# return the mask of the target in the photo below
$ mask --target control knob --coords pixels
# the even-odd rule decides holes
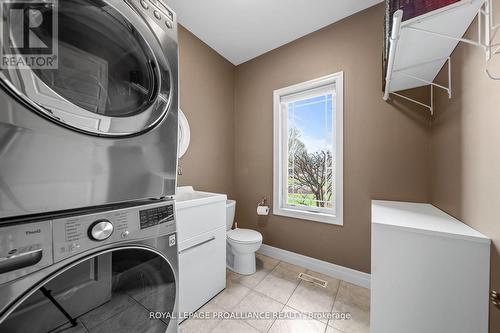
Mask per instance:
[[[98,241],[103,241],[110,237],[113,232],[114,228],[113,224],[108,220],[102,219],[103,220],[98,220],[91,224],[88,230],[88,235],[91,240]]]

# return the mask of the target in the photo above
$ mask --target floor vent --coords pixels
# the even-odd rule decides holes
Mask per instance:
[[[321,287],[326,288],[328,283],[328,282],[310,275],[304,273],[300,273],[298,276],[299,279],[312,283]]]

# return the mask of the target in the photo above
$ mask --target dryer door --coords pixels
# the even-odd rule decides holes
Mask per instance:
[[[35,39],[53,47],[57,52],[55,66],[40,66],[29,61],[19,61],[2,65],[1,80],[8,89],[39,113],[53,121],[76,130],[100,136],[125,136],[140,133],[153,127],[164,118],[176,93],[177,57],[177,45],[173,25],[154,22],[135,1],[128,4],[122,0],[64,0],[55,5],[40,3],[36,9],[22,8],[20,18],[38,27],[28,30]],[[41,48],[26,49],[26,35],[10,33],[9,42],[2,45],[4,52],[16,52],[17,59],[22,60],[25,53],[43,52]],[[4,14],[3,20],[12,20],[17,16]],[[18,6],[17,2],[12,2],[12,6]],[[54,19],[58,25],[53,25]]]
[[[125,247],[93,256],[64,268],[29,291],[0,318],[0,332],[20,333],[65,332],[118,332],[129,333],[144,332],[155,333],[176,332],[177,328],[176,320],[170,318],[176,309],[176,282],[175,273],[169,262],[160,254],[147,248]],[[152,316],[152,314],[161,313],[161,318]]]

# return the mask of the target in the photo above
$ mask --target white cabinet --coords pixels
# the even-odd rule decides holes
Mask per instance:
[[[190,241],[180,250],[179,259],[179,279],[180,283],[179,302],[179,308],[181,312],[194,312],[225,288],[226,265],[225,261],[226,249],[226,229],[223,227],[216,230],[201,235]],[[224,239],[224,242],[219,241]]]
[[[488,307],[490,239],[431,205],[399,202],[372,201],[371,308],[371,333],[472,333],[488,333]]]
[[[179,248],[179,312],[194,312],[225,288],[226,276],[226,203],[227,197],[223,195],[196,191],[190,188],[180,188],[176,197],[176,216]]]

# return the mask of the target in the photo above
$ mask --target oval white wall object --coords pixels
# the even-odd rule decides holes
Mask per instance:
[[[181,158],[186,152],[189,146],[190,142],[190,127],[187,119],[184,113],[179,109],[179,122],[178,153],[178,158]]]

